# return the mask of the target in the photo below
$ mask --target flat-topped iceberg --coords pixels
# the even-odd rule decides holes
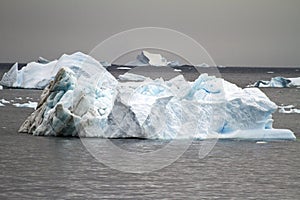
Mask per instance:
[[[278,87],[282,88],[289,87],[299,87],[300,85],[300,77],[294,78],[276,77],[273,78],[272,77],[270,81],[266,81],[262,80],[258,81],[253,84],[249,85],[251,87]]]
[[[61,67],[55,78],[45,89],[35,111],[26,120],[20,128],[19,132],[26,132],[35,135],[68,136],[114,138],[131,138],[164,139],[195,138],[201,139],[220,138],[265,140],[270,139],[295,139],[294,135],[289,129],[272,129],[272,113],[276,111],[277,107],[266,95],[257,88],[250,88],[242,89],[237,86],[222,79],[204,74],[200,75],[195,82],[187,82],[181,74],[170,80],[143,78],[139,76],[139,81],[135,81],[136,77],[128,74],[123,81],[119,82],[98,62],[89,56],[85,56],[85,62],[80,61],[75,57],[71,56],[69,62],[74,63],[80,69],[67,67]]]

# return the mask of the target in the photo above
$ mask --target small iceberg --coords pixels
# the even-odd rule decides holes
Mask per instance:
[[[262,80],[258,81],[253,84],[252,84],[247,87],[277,87],[281,88],[292,87],[299,87],[300,85],[300,77],[294,78],[276,77],[275,77],[270,80],[271,81],[266,81]]]
[[[161,78],[153,80],[147,77],[141,77],[136,81],[139,75],[129,74],[125,75],[123,81],[118,81],[98,62],[89,56],[85,56],[85,62],[71,55],[67,62],[79,68],[61,67],[54,79],[44,90],[36,109],[25,121],[20,127],[19,132],[26,132],[34,135],[57,136],[95,137],[106,138],[134,138],[157,139],[184,139],[188,138],[207,139],[217,138],[224,139],[277,140],[295,140],[295,136],[292,131],[285,129],[272,129],[273,120],[271,115],[277,110],[277,106],[258,88],[247,88],[243,89],[221,78],[202,74],[193,82],[187,82],[182,75],[166,81]]]

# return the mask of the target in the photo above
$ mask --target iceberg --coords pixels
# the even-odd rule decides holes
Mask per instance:
[[[147,77],[137,80],[140,75],[129,74],[123,81],[118,81],[98,62],[86,55],[84,64],[74,56],[70,56],[68,61],[82,70],[66,67],[61,67],[54,79],[44,90],[35,111],[30,115],[20,127],[19,132],[26,132],[34,135],[57,136],[95,137],[106,138],[134,138],[157,139],[183,139],[187,138],[206,139],[220,138],[225,139],[275,140],[280,139],[295,140],[295,135],[288,129],[272,129],[273,120],[271,115],[277,110],[277,106],[258,88],[247,88],[243,89],[223,79],[205,74],[201,74],[195,82],[187,82],[182,75],[167,81],[160,78],[154,80]]]
[[[277,87],[281,88],[292,87],[299,87],[300,85],[300,77],[294,78],[276,77],[273,78],[269,81],[260,80],[256,82],[255,83],[248,86],[249,87]]]
[[[81,73],[81,67],[82,63],[86,61],[86,57],[89,56],[79,52],[70,55],[64,54],[57,60],[49,62],[40,57],[38,62],[29,62],[26,66],[19,70],[18,67],[18,63],[14,64],[9,71],[4,74],[0,83],[2,85],[8,87],[16,88],[39,89],[44,89],[54,78],[57,73],[62,67],[66,67],[71,69],[74,71],[78,71],[77,74]],[[93,59],[93,62],[97,63],[101,67],[103,66],[97,61]]]
[[[172,67],[176,66],[180,66],[180,65],[179,61],[169,61],[161,55],[159,54],[150,53],[150,52],[144,50],[137,56],[136,60],[132,61],[129,62],[124,65],[129,66],[168,66]]]

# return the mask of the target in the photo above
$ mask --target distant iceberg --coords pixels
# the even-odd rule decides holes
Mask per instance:
[[[277,110],[277,106],[262,92],[257,88],[250,88],[242,89],[237,86],[222,79],[204,74],[200,75],[195,82],[187,82],[182,75],[166,81],[161,78],[153,80],[147,77],[139,81],[134,81],[138,76],[127,74],[123,82],[119,82],[98,62],[89,56],[85,56],[85,62],[72,54],[67,61],[80,68],[64,67],[60,68],[54,80],[44,90],[36,109],[20,127],[19,132],[26,132],[35,135],[117,138],[175,139],[186,138],[208,139],[212,138],[233,139],[273,140],[280,139],[294,140],[295,136],[289,129],[272,129],[272,113]]]
[[[277,87],[281,88],[290,87],[299,87],[300,85],[300,77],[294,78],[293,78],[275,77],[273,79],[272,77],[270,81],[266,81],[262,80],[258,81],[253,84],[252,84],[247,87]]]
[[[137,56],[136,60],[132,61],[129,62],[124,65],[129,66],[171,66],[169,67],[176,66],[180,66],[180,65],[179,61],[169,61],[161,55],[159,54],[150,53],[150,52],[144,50]]]

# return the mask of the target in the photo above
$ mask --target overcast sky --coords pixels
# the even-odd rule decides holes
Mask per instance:
[[[209,53],[217,65],[267,66],[290,66],[300,65],[300,0],[207,0],[203,1],[175,0],[150,0],[146,1],[140,0],[109,0],[105,1],[95,0],[0,0],[0,62],[27,62],[36,59],[40,56],[50,59],[58,58],[63,53],[69,53],[80,51],[87,53],[99,43],[112,35],[125,30],[139,27],[152,26],[170,28],[186,34],[198,41]]]

